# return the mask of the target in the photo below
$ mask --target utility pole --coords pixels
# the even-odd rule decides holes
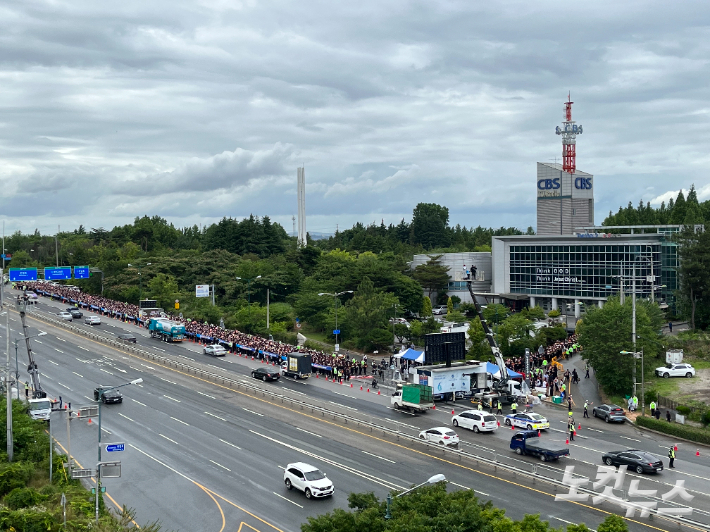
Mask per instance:
[[[59,266],[58,253],[58,235],[60,231],[60,227],[58,224],[58,228],[57,235],[55,235],[55,246],[56,260],[56,264],[57,268]]]
[[[636,261],[634,258],[634,269],[632,277],[631,295],[632,299],[631,304],[631,342],[634,347],[634,353],[636,353]],[[636,360],[634,357],[634,364],[631,370],[631,377],[634,383],[634,395],[636,395]]]
[[[5,378],[6,386],[6,402],[7,448],[8,462],[12,462],[13,458],[14,443],[13,438],[12,401],[10,371],[10,339],[9,316],[9,305],[5,311],[6,317],[6,328],[5,333],[6,341],[7,369]],[[0,269],[0,311],[4,306],[4,269]]]
[[[266,321],[267,333],[269,330],[269,325],[270,319],[269,321],[270,315],[270,290],[271,289],[267,288],[267,308]]]

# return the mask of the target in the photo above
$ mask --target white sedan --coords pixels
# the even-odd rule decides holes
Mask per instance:
[[[446,446],[456,447],[459,443],[459,437],[455,432],[447,427],[437,427],[420,432],[419,437],[421,439]]]
[[[85,323],[91,325],[99,325],[101,322],[100,318],[101,317],[92,315],[90,316],[85,317]]]
[[[689,364],[681,363],[679,364],[668,364],[663,367],[656,368],[655,372],[658,377],[668,378],[671,377],[683,377],[690,378],[695,376],[695,369]]]
[[[205,346],[203,350],[204,354],[208,354],[216,357],[221,356],[226,356],[227,351],[224,347],[218,344],[210,345]]]
[[[475,410],[468,410],[452,416],[452,424],[456,427],[460,426],[467,429],[472,430],[477,433],[480,432],[491,432],[497,430],[498,426],[497,419],[494,415],[488,413]]]

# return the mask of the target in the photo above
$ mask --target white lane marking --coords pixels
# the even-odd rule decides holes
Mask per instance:
[[[48,363],[49,362],[55,365],[59,365],[59,364],[53,361],[48,359]]]
[[[155,369],[154,367],[144,364],[141,363],[140,365],[147,368],[152,370]]]
[[[131,366],[129,366],[130,369],[134,371],[141,372],[142,372],[144,371]]]
[[[179,422],[180,423],[184,424],[185,425],[189,426],[189,424],[181,420],[171,416],[171,420],[172,419]]]
[[[195,392],[197,393],[204,396],[212,399],[216,399],[215,397],[205,393],[198,391]]]
[[[623,436],[620,436],[620,438],[622,438],[633,441],[640,442],[641,440],[636,439]]]
[[[296,429],[297,430],[319,438],[322,438],[322,436],[318,434],[308,431],[299,427],[295,427]]]
[[[226,419],[209,412],[205,412],[207,411],[203,412],[208,415],[226,422],[227,421]]]
[[[220,439],[220,441],[237,449],[241,450],[241,448],[237,446],[232,443],[222,439]]]
[[[81,346],[76,346],[79,348],[86,351],[90,351],[90,350],[86,348]]]
[[[382,457],[372,453],[366,451],[362,451],[363,453],[385,461],[392,463],[396,463],[395,461]]]
[[[164,394],[163,397],[167,398],[173,401],[180,403],[181,401],[179,400]]]
[[[135,399],[131,398],[134,402],[139,404],[143,406],[148,406],[143,403]]]
[[[603,431],[596,429],[588,427],[586,427],[586,430],[589,430],[594,431],[599,433],[603,433]]]
[[[152,348],[158,350],[165,352],[165,350],[161,348],[155,347]]]
[[[160,433],[159,432],[159,436],[160,436],[173,443],[177,445],[179,445],[178,442],[177,442],[166,436]]]
[[[62,386],[70,391],[74,391],[72,389],[58,381],[57,380],[57,384],[61,385]]]
[[[108,434],[112,434],[111,432],[106,429],[102,427],[102,431],[108,433]]]
[[[132,422],[136,422],[127,416],[121,413],[117,414]]]
[[[243,408],[243,410],[261,417],[264,415],[245,408]]]
[[[287,501],[301,508],[303,508],[303,506],[299,504],[294,502],[287,498],[275,492],[271,492],[278,497],[282,498],[282,499]]]
[[[73,373],[81,378],[83,378],[83,375],[80,374],[76,372],[73,372]]]
[[[217,462],[210,459],[209,461],[215,465],[224,469],[231,472],[231,469],[228,468],[222,465]]]
[[[340,461],[336,461],[300,448],[260,433],[249,428],[249,432],[268,440],[321,461],[355,475],[391,490],[403,490],[404,488],[394,483],[359,470],[345,465]]]
[[[354,397],[347,394],[344,394],[336,391],[332,391],[332,393],[343,396],[351,398],[355,398]]]
[[[118,371],[123,373],[127,373],[127,371],[119,368],[114,368],[114,369],[118,370]]]
[[[115,375],[109,371],[102,368],[100,368],[100,370],[109,374],[113,376]]]
[[[43,342],[39,341],[40,340],[35,340],[36,343],[43,345]]]
[[[338,406],[344,408],[357,411],[359,409],[352,407],[348,406],[337,403],[338,402],[329,401],[330,403]]]
[[[56,348],[55,347],[55,351],[59,352],[60,353],[64,354],[64,352]]]
[[[65,342],[67,341],[61,338],[57,337],[57,339],[61,341]]]
[[[96,400],[87,396],[83,396],[90,401],[94,401]]]
[[[449,481],[446,482],[449,484],[451,484],[461,488],[464,489],[470,490],[471,488],[468,487],[460,484],[458,484],[449,480]]]
[[[174,382],[164,378],[160,377],[159,378],[159,379],[174,385],[176,385],[178,384]]]

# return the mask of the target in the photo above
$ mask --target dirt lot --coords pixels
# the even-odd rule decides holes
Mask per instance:
[[[685,399],[690,399],[703,402],[710,405],[710,369],[698,369],[696,372],[696,377],[689,379],[679,379],[677,396],[681,397]]]

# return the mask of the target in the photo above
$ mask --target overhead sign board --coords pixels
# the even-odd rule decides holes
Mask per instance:
[[[71,478],[74,479],[85,478],[89,478],[93,476],[93,470],[91,469],[72,469],[71,472]]]
[[[116,461],[114,462],[100,462],[99,464],[100,476],[103,478],[121,478],[121,461]]]
[[[9,280],[13,282],[20,281],[37,281],[37,268],[9,268]]]
[[[196,285],[196,297],[200,298],[201,297],[209,297],[209,285]]]
[[[105,444],[105,448],[106,452],[120,452],[125,451],[125,443],[121,442],[119,443],[109,443]]]
[[[74,269],[74,278],[77,279],[88,279],[90,276],[90,270],[89,266],[75,266]]]
[[[71,279],[71,267],[67,266],[68,267],[59,267],[45,268],[44,270],[45,280],[67,280]]]

